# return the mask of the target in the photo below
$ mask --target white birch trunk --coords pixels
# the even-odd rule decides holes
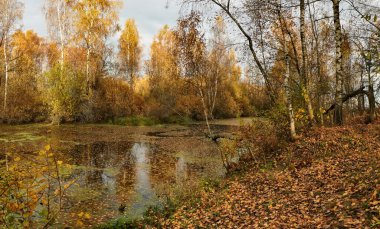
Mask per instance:
[[[90,78],[90,71],[89,73],[90,69],[90,47],[87,47],[86,60],[86,75],[87,91],[89,94],[91,86],[90,83],[91,85]]]
[[[57,3],[57,13],[59,30],[61,47],[61,58],[60,62],[61,66],[61,70],[63,70],[64,62],[64,56],[65,40],[64,29],[65,29],[63,24],[62,17],[65,18],[65,11],[64,0],[62,3],[62,0],[59,0]]]
[[[294,114],[291,97],[289,80],[290,76],[290,65],[289,56],[287,52],[286,55],[286,71],[284,83],[285,85],[285,93],[287,106],[290,124],[290,135],[292,140],[296,139],[297,135],[296,134],[295,122],[294,118]],[[286,47],[286,42],[285,45]]]
[[[198,88],[200,94],[203,107],[203,109],[205,117],[206,123],[208,130],[209,137],[212,137],[212,134],[209,122],[208,115],[208,111],[206,103],[204,96],[204,92],[203,94],[202,90],[200,85]]]
[[[302,73],[301,71],[302,77],[302,83],[304,91],[302,92],[303,94],[304,99],[307,105],[307,107],[309,119],[310,124],[313,125],[315,120],[314,113],[310,97],[309,90],[307,71],[306,72],[307,64],[307,57],[306,59],[307,53],[306,45],[305,30],[305,0],[300,0],[300,32],[302,51]]]
[[[283,28],[283,24],[281,8],[280,8],[278,12],[278,20],[279,20],[283,38],[284,45],[284,49],[286,65],[286,69],[284,81],[285,95],[285,99],[287,106],[288,114],[289,118],[289,122],[290,138],[294,141],[297,137],[295,125],[294,113],[293,108],[291,96],[289,79],[290,77],[290,57],[288,53],[287,41],[285,33]],[[281,7],[282,1],[281,3],[281,0],[279,2]]]
[[[335,101],[336,105],[334,111],[334,124],[338,125],[342,125],[343,123],[343,79],[342,58],[343,60],[342,51],[342,32],[340,18],[340,4],[341,0],[332,0],[333,4],[334,20],[335,32],[336,54],[335,60],[336,76],[336,86]]]
[[[8,43],[7,38],[8,40],[7,35],[6,33],[4,40],[4,48],[3,46],[4,55],[5,73],[5,77],[4,100],[3,108],[4,116],[6,115],[7,109],[7,104],[8,88],[9,68],[8,56],[7,49],[7,47]]]

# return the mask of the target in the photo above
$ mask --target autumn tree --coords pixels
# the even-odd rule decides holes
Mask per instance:
[[[54,65],[49,71],[44,74],[44,78],[45,78],[43,86],[46,90],[44,94],[44,103],[48,105],[49,114],[51,122],[55,124],[59,124],[63,122],[70,122],[79,120],[81,118],[81,106],[85,101],[86,88],[85,87],[85,76],[81,72],[75,71],[71,66],[64,65],[62,69],[61,65]]]
[[[81,43],[86,51],[86,55],[85,70],[87,94],[91,95],[96,85],[97,76],[93,73],[96,71],[92,68],[91,63],[93,57],[96,57],[101,54],[100,50],[104,47],[106,38],[114,34],[118,28],[117,24],[118,18],[117,13],[122,1],[116,0],[78,0],[73,4],[74,14],[74,22],[77,33],[77,38]]]
[[[248,22],[244,19],[248,16],[246,10],[241,11],[241,2],[228,0],[227,1],[217,0],[184,0],[183,3],[196,4],[208,4],[213,5],[220,9],[232,22],[242,35],[245,41],[245,44],[249,51],[253,60],[257,67],[264,80],[265,84],[267,88],[268,95],[270,98],[272,103],[275,103],[276,100],[272,85],[269,78],[270,78],[267,63],[261,49],[257,50],[256,47],[261,45],[259,43],[254,39],[252,35],[252,31],[250,28],[251,23]],[[253,1],[249,1],[248,3],[258,7],[261,6],[264,13],[265,9],[268,4],[262,1],[255,0]],[[249,8],[246,4],[243,9]]]
[[[225,26],[224,21],[222,17],[217,17],[214,25],[212,29],[211,48],[209,56],[210,68],[208,72],[209,76],[208,84],[207,89],[207,105],[209,112],[210,117],[213,119],[214,117],[214,111],[219,90],[220,85],[224,79],[226,80],[228,72],[234,66],[230,66],[228,62],[229,61],[227,52],[226,41]]]
[[[41,120],[41,116],[44,112],[43,104],[41,96],[41,92],[45,89],[39,87],[39,83],[42,72],[42,68],[44,59],[44,40],[31,30],[24,32],[18,30],[12,35],[10,45],[12,48],[12,53],[11,58],[13,59],[12,66],[13,69],[9,79],[9,96],[8,100],[9,102],[7,116],[9,122],[22,122],[39,121]]]
[[[313,106],[312,107],[312,102],[310,96],[309,84],[309,80],[307,68],[307,51],[306,42],[305,31],[306,27],[305,23],[306,19],[306,5],[305,0],[300,0],[300,36],[302,51],[302,66],[301,70],[302,86],[302,91],[304,99],[307,105],[308,114],[310,123],[313,124],[315,120]]]
[[[133,88],[141,66],[141,59],[142,49],[140,43],[139,33],[134,20],[132,19],[128,19],[125,24],[125,26],[119,39],[119,52],[120,70],[125,74],[125,78],[129,80]]]
[[[358,61],[361,69],[360,83],[361,88],[367,86],[368,89],[360,95],[359,108],[363,110],[365,106],[364,101],[364,95],[368,96],[369,110],[368,122],[373,122],[376,116],[376,107],[375,84],[377,73],[380,68],[380,57],[379,53],[380,45],[380,21],[378,17],[380,14],[380,7],[373,4],[373,1],[354,1],[348,0],[349,4],[359,17],[363,19],[356,27],[357,32],[354,36],[358,37],[353,41],[362,59]]]
[[[283,86],[284,94],[284,98],[287,108],[287,112],[289,123],[289,128],[290,138],[294,141],[297,137],[294,110],[293,104],[292,93],[291,80],[295,78],[291,76],[291,60],[294,60],[294,64],[296,69],[299,74],[300,70],[298,59],[297,48],[295,44],[294,34],[290,28],[292,23],[286,20],[285,15],[289,15],[289,12],[284,12],[283,5],[278,5],[276,10],[277,14],[277,20],[275,26],[275,34],[281,47],[279,50],[278,55],[279,61],[284,63],[284,67],[283,80],[284,84]],[[291,49],[293,52],[292,54]]]
[[[12,33],[16,28],[18,24],[19,20],[21,20],[23,12],[23,5],[20,1],[14,0],[4,0],[0,2],[0,45],[3,49],[4,67],[4,77],[5,75],[4,84],[3,115],[5,115],[7,111],[8,95],[8,84],[9,76],[11,68],[10,65],[12,60],[10,57],[9,43],[10,43]]]
[[[150,59],[147,65],[147,69],[148,75],[154,78],[170,77],[174,77],[179,75],[178,56],[175,51],[176,51],[176,43],[174,33],[169,27],[168,25],[165,25],[159,32],[155,37],[151,46],[150,53]]]
[[[65,0],[48,0],[45,4],[45,10],[46,20],[48,25],[50,37],[59,44],[60,48],[60,63],[63,68],[65,61],[65,49],[70,43],[73,36],[73,24],[74,12],[72,6],[72,2]]]
[[[217,72],[219,74],[212,77],[208,77],[211,85],[209,90],[211,94],[211,98],[210,101],[215,101],[215,105],[210,102],[210,110],[213,111],[212,116],[214,118],[234,118],[251,115],[253,110],[249,101],[249,95],[246,86],[247,83],[242,80],[242,71],[237,58],[235,51],[227,48],[222,56],[217,58],[211,54],[209,54],[209,70],[214,74]],[[212,86],[215,82],[215,78],[218,78],[218,86],[214,95],[213,93]],[[215,59],[220,61],[214,62]],[[212,96],[216,96],[213,99]],[[218,71],[214,70],[219,69]]]
[[[330,88],[330,81],[328,73],[328,67],[326,63],[329,58],[330,60],[330,54],[328,50],[332,49],[333,42],[331,34],[333,29],[327,21],[319,20],[319,16],[316,10],[316,3],[312,3],[308,0],[307,2],[308,14],[311,32],[310,53],[308,60],[308,70],[310,78],[309,80],[314,83],[314,88],[316,96],[316,108],[318,120],[321,125],[324,125],[324,111],[326,104],[327,99]]]
[[[332,2],[333,13],[335,33],[335,47],[336,45],[335,54],[335,72],[336,70],[335,77],[336,77],[335,82],[335,89],[336,87],[335,96],[334,120],[335,125],[343,125],[343,74],[342,63],[343,59],[342,50],[342,44],[343,40],[341,24],[340,13],[340,6],[341,0],[331,0]]]
[[[184,83],[180,76],[179,58],[176,51],[176,42],[174,33],[166,24],[154,38],[150,51],[150,58],[147,62],[145,67],[149,80],[150,100],[146,101],[149,107],[149,113],[161,119],[167,119],[174,115],[180,116],[189,115],[181,109],[177,109],[182,96],[184,94],[183,89]]]
[[[212,135],[209,123],[210,113],[209,107],[207,105],[207,84],[208,80],[207,67],[207,56],[205,40],[200,28],[201,19],[197,13],[193,12],[186,17],[178,21],[178,25],[175,34],[180,61],[180,65],[182,69],[181,73],[196,90],[201,101],[204,116],[208,129],[208,135]]]
[[[379,71],[379,48],[377,44],[379,40],[379,34],[375,33],[367,26],[365,31],[360,31],[361,35],[362,33],[361,39],[359,39],[354,42],[355,46],[359,53],[360,59],[357,60],[357,65],[361,73],[360,78],[360,90],[364,88],[368,90],[363,90],[360,96],[359,105],[359,110],[364,110],[365,104],[364,96],[367,96],[368,100],[369,109],[367,122],[372,122],[375,120],[376,112],[376,106],[375,85],[378,69]],[[364,35],[367,33],[366,37]]]

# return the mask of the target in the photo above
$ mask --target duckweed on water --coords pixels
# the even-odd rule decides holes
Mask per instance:
[[[41,140],[45,138],[44,136],[38,136],[32,133],[28,132],[22,132],[13,134],[6,133],[2,133],[4,134],[0,135],[0,142],[9,143],[14,143],[31,142]]]

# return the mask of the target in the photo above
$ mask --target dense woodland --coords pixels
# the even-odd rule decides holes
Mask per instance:
[[[234,117],[244,115],[252,115],[252,105],[248,95],[254,86],[242,80],[242,68],[238,65],[236,55],[233,49],[227,47],[228,38],[223,19],[220,17],[213,21],[212,36],[208,41],[200,30],[200,17],[194,14],[180,20],[175,28],[164,27],[156,36],[151,46],[149,61],[142,61],[142,49],[138,29],[133,19],[127,20],[122,26],[118,24],[118,11],[121,1],[101,1],[47,1],[45,10],[50,34],[49,38],[42,38],[33,31],[22,31],[18,29],[22,16],[22,3],[17,1],[3,1],[2,30],[2,79],[1,83],[2,117],[3,122],[16,123],[50,121],[55,123],[79,121],[84,122],[99,122],[127,116],[145,116],[164,121],[170,121],[171,117],[178,118],[204,119],[203,108],[207,109],[207,115],[211,118]],[[109,40],[117,32],[121,32],[116,49]]]
[[[1,96],[2,105],[1,120],[7,123],[20,123],[50,121],[54,123],[69,122],[101,122],[129,116],[145,116],[164,121],[189,118],[198,120],[272,114],[282,121],[288,120],[292,138],[296,137],[297,127],[326,123],[342,125],[345,119],[357,115],[367,114],[366,122],[371,122],[375,118],[379,86],[378,78],[379,62],[379,37],[378,2],[374,1],[239,1],[184,1],[184,6],[190,9],[178,20],[177,26],[170,28],[166,26],[159,31],[150,47],[150,55],[148,61],[142,61],[143,53],[138,29],[134,20],[130,19],[119,25],[118,10],[123,1],[107,0],[47,0],[44,9],[50,36],[44,39],[34,32],[20,30],[23,13],[22,1],[2,0],[1,5]],[[116,47],[110,40],[117,32],[121,33]]]

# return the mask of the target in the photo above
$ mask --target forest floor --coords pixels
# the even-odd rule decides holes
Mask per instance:
[[[230,176],[218,186],[205,189],[196,203],[186,205],[179,208],[169,217],[155,218],[160,227],[169,228],[380,228],[380,123],[369,125],[357,125],[329,128],[318,128],[307,133],[295,142],[282,147],[279,154],[273,162],[265,166],[248,165],[241,171]]]

